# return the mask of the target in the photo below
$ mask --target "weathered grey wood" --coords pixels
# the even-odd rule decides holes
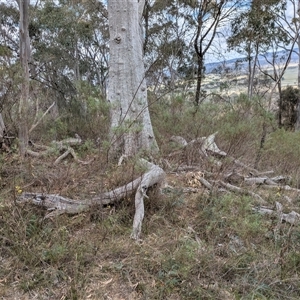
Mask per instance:
[[[172,136],[170,139],[170,141],[175,143],[179,146],[184,147],[186,147],[188,143],[187,142],[183,137],[179,136]]]
[[[290,191],[298,193],[300,193],[300,189],[290,187],[289,185],[264,185],[261,187],[269,189],[277,189],[286,191]]]
[[[266,214],[271,215],[273,214],[278,215],[280,222],[284,221],[292,225],[298,225],[300,221],[300,214],[294,211],[292,211],[289,213],[283,213],[283,207],[281,203],[277,202],[276,203],[276,210],[263,207],[253,208],[252,210],[261,214],[266,215]]]
[[[263,204],[267,202],[259,195],[253,192],[246,189],[243,189],[239,187],[232,185],[228,183],[222,182],[224,181],[219,181],[220,184],[225,188],[229,190],[240,194],[249,195],[255,198],[260,201],[261,204]]]
[[[165,173],[160,167],[156,165],[152,165],[150,169],[143,177],[137,189],[135,196],[135,210],[136,208],[133,224],[133,228],[131,236],[134,239],[139,239],[141,233],[141,229],[142,223],[144,216],[144,197],[148,197],[146,193],[149,187],[153,186],[155,184],[160,183],[164,180],[165,174]]]
[[[23,202],[29,202],[36,205],[41,206],[56,213],[47,214],[46,218],[54,214],[64,214],[62,213],[74,214],[89,210],[90,204],[91,206],[91,201],[78,201],[55,194],[31,193],[23,192],[18,199],[18,201]]]
[[[198,151],[198,155],[202,157],[208,157],[208,155],[207,151],[213,152],[211,153],[213,154],[217,154],[222,156],[226,156],[225,152],[220,150],[216,144],[214,140],[216,135],[216,133],[213,134],[207,137],[202,137],[192,140],[188,142],[183,138],[180,136],[172,136],[169,141],[172,141],[176,143],[180,146],[186,149],[187,152],[195,152],[192,150],[196,147]],[[192,154],[195,155],[195,153]]]
[[[267,177],[247,177],[245,178],[244,179],[245,183],[251,185],[260,185],[264,184],[269,185],[277,185],[277,183],[269,178]]]
[[[133,223],[133,228],[131,237],[135,239],[139,239],[141,232],[142,223],[144,216],[144,197],[148,197],[146,194],[148,188],[163,181],[166,173],[158,166],[143,160],[142,162],[144,166],[148,168],[148,171],[133,181],[123,186],[108,192],[103,193],[91,199],[81,200],[75,200],[55,194],[31,193],[23,192],[17,200],[21,202],[29,202],[46,208],[53,211],[46,216],[47,217],[64,213],[74,214],[90,210],[91,206],[97,204],[102,205],[109,204],[122,199],[136,191],[135,200],[135,204],[136,210]]]
[[[212,190],[213,186],[211,183],[202,177],[201,176],[198,180],[203,184],[201,185],[204,185],[207,189]]]
[[[79,159],[78,158],[74,150],[71,146],[74,146],[82,144],[82,140],[79,135],[75,134],[75,138],[68,138],[64,140],[60,141],[52,141],[50,146],[39,145],[34,143],[30,140],[30,144],[33,148],[43,150],[43,151],[38,152],[30,149],[26,149],[26,153],[31,156],[36,157],[42,157],[46,156],[50,154],[54,151],[57,150],[62,151],[66,151],[62,154],[55,160],[54,165],[58,164],[65,158],[69,155],[72,155],[75,161],[81,164],[89,164],[94,160],[92,159],[88,161],[83,161]]]
[[[55,102],[53,102],[43,114],[38,120],[34,120],[34,122],[29,130],[29,134],[37,127],[44,118],[54,106],[55,104]],[[38,107],[36,113],[36,117],[37,119],[38,113]]]

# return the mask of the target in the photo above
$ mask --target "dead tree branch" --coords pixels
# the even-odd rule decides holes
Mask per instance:
[[[29,202],[46,208],[52,212],[46,215],[46,218],[64,213],[75,214],[90,210],[92,205],[102,205],[109,204],[122,199],[136,191],[135,198],[135,205],[136,209],[133,224],[133,228],[131,236],[134,239],[139,239],[141,232],[142,223],[144,216],[144,198],[149,196],[146,195],[148,188],[156,184],[160,184],[163,180],[165,176],[165,172],[158,166],[143,160],[142,161],[143,166],[147,167],[148,171],[133,181],[123,186],[108,192],[103,193],[91,199],[80,200],[74,200],[58,195],[53,194],[31,193],[27,193],[25,192],[21,194],[18,200],[21,202]]]

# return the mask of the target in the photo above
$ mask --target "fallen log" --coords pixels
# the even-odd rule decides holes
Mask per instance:
[[[29,143],[34,149],[39,150],[43,150],[39,152],[29,149],[26,150],[26,153],[31,156],[36,157],[42,157],[47,156],[57,150],[60,151],[65,151],[55,160],[54,165],[58,164],[69,155],[73,157],[75,161],[81,164],[88,164],[90,163],[94,160],[92,159],[88,161],[83,161],[79,159],[78,158],[72,146],[76,146],[81,144],[82,140],[78,134],[75,134],[75,138],[68,138],[61,141],[53,141],[51,142],[51,146],[40,145],[35,143],[31,141]]]
[[[46,209],[51,211],[45,218],[65,213],[70,214],[75,214],[90,210],[93,205],[102,205],[114,203],[116,201],[121,200],[130,195],[136,190],[135,199],[135,213],[131,237],[136,240],[140,237],[143,218],[144,218],[144,198],[149,196],[146,195],[148,188],[156,184],[160,184],[164,180],[165,172],[158,166],[143,160],[142,161],[143,167],[147,167],[148,171],[133,181],[123,186],[108,192],[103,193],[90,199],[80,200],[75,200],[55,194],[31,193],[23,192],[18,199],[19,202],[29,202],[46,208]]]
[[[261,204],[267,203],[266,202],[261,196],[256,193],[253,192],[246,189],[243,189],[239,187],[232,185],[228,183],[222,182],[224,181],[219,181],[219,182],[222,186],[230,191],[231,191],[244,195],[249,195],[255,198],[260,201]]]
[[[289,213],[283,213],[283,207],[281,203],[277,202],[275,203],[276,207],[276,210],[264,207],[258,207],[251,209],[255,212],[265,215],[272,215],[276,214],[278,217],[280,222],[286,222],[292,225],[298,225],[300,221],[300,214],[294,211],[292,211]]]

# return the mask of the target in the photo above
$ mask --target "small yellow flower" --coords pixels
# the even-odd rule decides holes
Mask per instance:
[[[16,193],[21,194],[22,192],[22,190],[20,186],[17,186],[15,187]]]

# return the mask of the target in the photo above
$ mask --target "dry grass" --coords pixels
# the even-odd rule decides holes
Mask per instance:
[[[255,199],[223,192],[210,192],[200,187],[197,193],[187,193],[184,189],[187,185],[186,173],[168,173],[166,182],[174,188],[164,188],[160,194],[154,189],[145,203],[146,213],[142,231],[142,242],[135,242],[129,238],[134,214],[134,206],[132,196],[113,206],[93,208],[90,212],[71,216],[63,215],[44,220],[46,212],[43,208],[15,203],[19,190],[57,193],[76,199],[93,197],[97,193],[126,183],[142,172],[132,160],[121,168],[108,164],[104,155],[93,148],[82,152],[82,159],[95,158],[93,164],[83,166],[69,159],[57,166],[53,165],[54,158],[38,159],[28,159],[21,163],[15,154],[1,154],[0,229],[0,299],[108,299],[171,299],[300,299],[300,231],[298,226],[279,224],[276,216],[260,216],[252,211]],[[254,113],[250,116],[244,113],[247,109],[234,107],[242,111],[217,118],[223,124],[217,143],[239,159],[249,161],[256,155],[260,137],[259,124]],[[280,133],[267,136],[268,142],[262,156],[261,166],[265,169],[272,168],[276,161],[280,161],[275,170],[279,173],[289,167],[289,175],[295,175],[300,161],[297,148],[281,147],[278,141],[284,138],[292,145],[296,135]],[[192,138],[209,133],[219,125],[211,111],[189,120],[190,114],[182,115],[182,120],[178,120],[178,134]],[[263,192],[271,207],[275,201],[283,202],[285,211],[295,210],[299,212],[299,195],[270,190]],[[165,111],[160,111],[153,120],[159,130],[164,159],[173,149],[162,139],[169,136],[172,126],[166,122],[160,127],[158,120]],[[232,167],[228,162],[219,172],[225,172]],[[184,163],[180,155],[171,164]],[[206,121],[206,125],[195,122],[199,116]],[[285,194],[293,200],[290,204],[285,201]]]
[[[263,218],[251,212],[252,199],[228,194],[210,194],[203,190],[195,194],[184,193],[182,188],[186,186],[186,174],[170,174],[167,181],[177,188],[164,190],[163,196],[153,192],[146,204],[146,216],[143,229],[143,240],[139,244],[129,239],[134,209],[132,201],[125,200],[114,207],[96,208],[90,213],[71,216],[64,215],[44,220],[45,210],[28,205],[22,206],[14,204],[14,184],[5,183],[6,188],[1,193],[1,265],[0,278],[1,290],[0,299],[259,299],[297,299],[300,293],[298,275],[300,268],[300,232],[298,228],[282,224],[276,232],[277,219]],[[47,189],[53,189],[59,181],[61,185],[54,191],[73,197],[84,194],[89,195],[89,191],[94,190],[96,184],[103,187],[108,179],[103,176],[99,167],[91,166],[75,166],[70,162],[64,166],[56,167],[47,166],[48,174],[59,176],[52,184],[47,176]],[[18,184],[30,182],[30,174],[17,164],[10,164],[11,169],[7,172],[23,171],[21,179],[15,175],[15,180]],[[47,168],[44,162],[30,160],[33,170]],[[39,190],[44,187],[36,184],[32,189]],[[121,178],[115,178],[116,182],[121,183]]]

